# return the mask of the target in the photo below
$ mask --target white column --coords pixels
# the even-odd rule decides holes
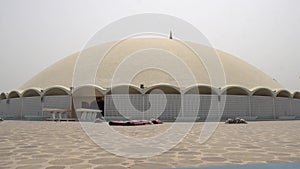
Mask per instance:
[[[94,120],[94,112],[90,112],[90,120]]]
[[[89,112],[85,112],[86,116],[85,120],[90,120],[90,113]]]
[[[92,118],[93,121],[96,120],[97,112],[93,112],[93,120]]]
[[[86,120],[87,118],[87,112],[83,111],[82,110],[81,118],[82,120]]]
[[[289,98],[289,116],[294,116],[294,112],[293,114],[292,110],[293,112],[292,107],[292,98]]]
[[[55,119],[55,112],[51,112],[52,116],[52,119]]]
[[[252,113],[251,102],[251,98],[252,96],[247,97],[249,98],[248,102],[249,106],[249,114],[251,120],[252,117]]]
[[[84,112],[82,111],[80,111],[81,114],[80,119],[83,120],[84,116]]]
[[[88,116],[88,120],[93,120],[93,112],[88,112],[89,118]]]
[[[276,119],[276,99],[275,101],[276,97],[273,97],[273,119]]]

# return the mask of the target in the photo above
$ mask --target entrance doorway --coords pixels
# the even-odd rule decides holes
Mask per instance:
[[[99,110],[101,110],[101,114],[103,118],[104,116],[104,112],[105,114],[104,109],[104,97],[96,97],[96,99]]]

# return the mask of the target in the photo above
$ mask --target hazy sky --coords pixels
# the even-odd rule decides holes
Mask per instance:
[[[237,56],[262,70],[291,90],[300,90],[300,70],[299,66],[300,56],[299,52],[300,46],[300,0],[222,0],[218,1],[206,0],[182,0],[178,1],[172,0],[97,0],[27,0],[0,0],[0,48],[1,54],[0,91],[7,91],[17,88],[43,69],[70,54],[80,50],[93,34],[106,25],[123,17],[141,13],[161,13],[178,17],[194,25],[207,37],[214,47]]]

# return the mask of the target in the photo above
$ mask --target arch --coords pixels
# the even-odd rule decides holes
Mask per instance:
[[[22,93],[22,97],[29,97],[42,96],[41,90],[37,88],[31,88],[24,90]]]
[[[154,85],[146,89],[145,93],[148,94],[150,94],[153,90],[157,89],[161,90],[166,94],[180,94],[181,92],[180,93],[180,88],[177,87],[172,85],[166,84],[156,84],[158,85]]]
[[[106,92],[107,95],[116,94],[142,94],[142,93],[141,89],[136,86],[132,85],[117,85],[119,86],[115,86],[110,89]]]
[[[218,94],[218,89],[214,87],[211,86],[198,84],[199,85],[194,85],[189,87],[184,90],[184,94],[210,94],[208,95],[214,94]]]
[[[50,96],[65,95],[70,95],[70,89],[66,87],[62,86],[52,86],[54,87],[50,87],[46,89],[43,93],[43,96]]]
[[[105,94],[105,89],[102,88],[96,85],[84,85],[82,86],[76,87],[72,92],[73,96],[104,96]]]
[[[274,96],[274,92],[270,89],[262,87],[257,87],[259,88],[252,89],[252,94],[250,95],[257,96],[269,96],[273,97]]]
[[[251,93],[247,88],[240,86],[227,86],[223,88],[221,92],[222,95],[226,94],[229,95],[248,95],[248,97]]]
[[[283,89],[281,90],[280,90],[275,93],[275,97],[285,97],[289,98],[292,97],[291,93],[287,90]]]
[[[2,92],[0,97],[0,101],[1,100],[7,99],[7,93]]]
[[[7,98],[9,99],[10,98],[20,98],[21,97],[21,93],[19,91],[15,90],[14,90],[10,92],[9,93]]]
[[[295,91],[293,94],[293,98],[298,99],[300,99],[300,92],[299,91]]]

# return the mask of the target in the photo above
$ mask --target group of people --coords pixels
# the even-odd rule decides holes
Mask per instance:
[[[228,118],[225,122],[225,124],[247,124],[247,121],[241,118],[238,117],[234,119]]]

